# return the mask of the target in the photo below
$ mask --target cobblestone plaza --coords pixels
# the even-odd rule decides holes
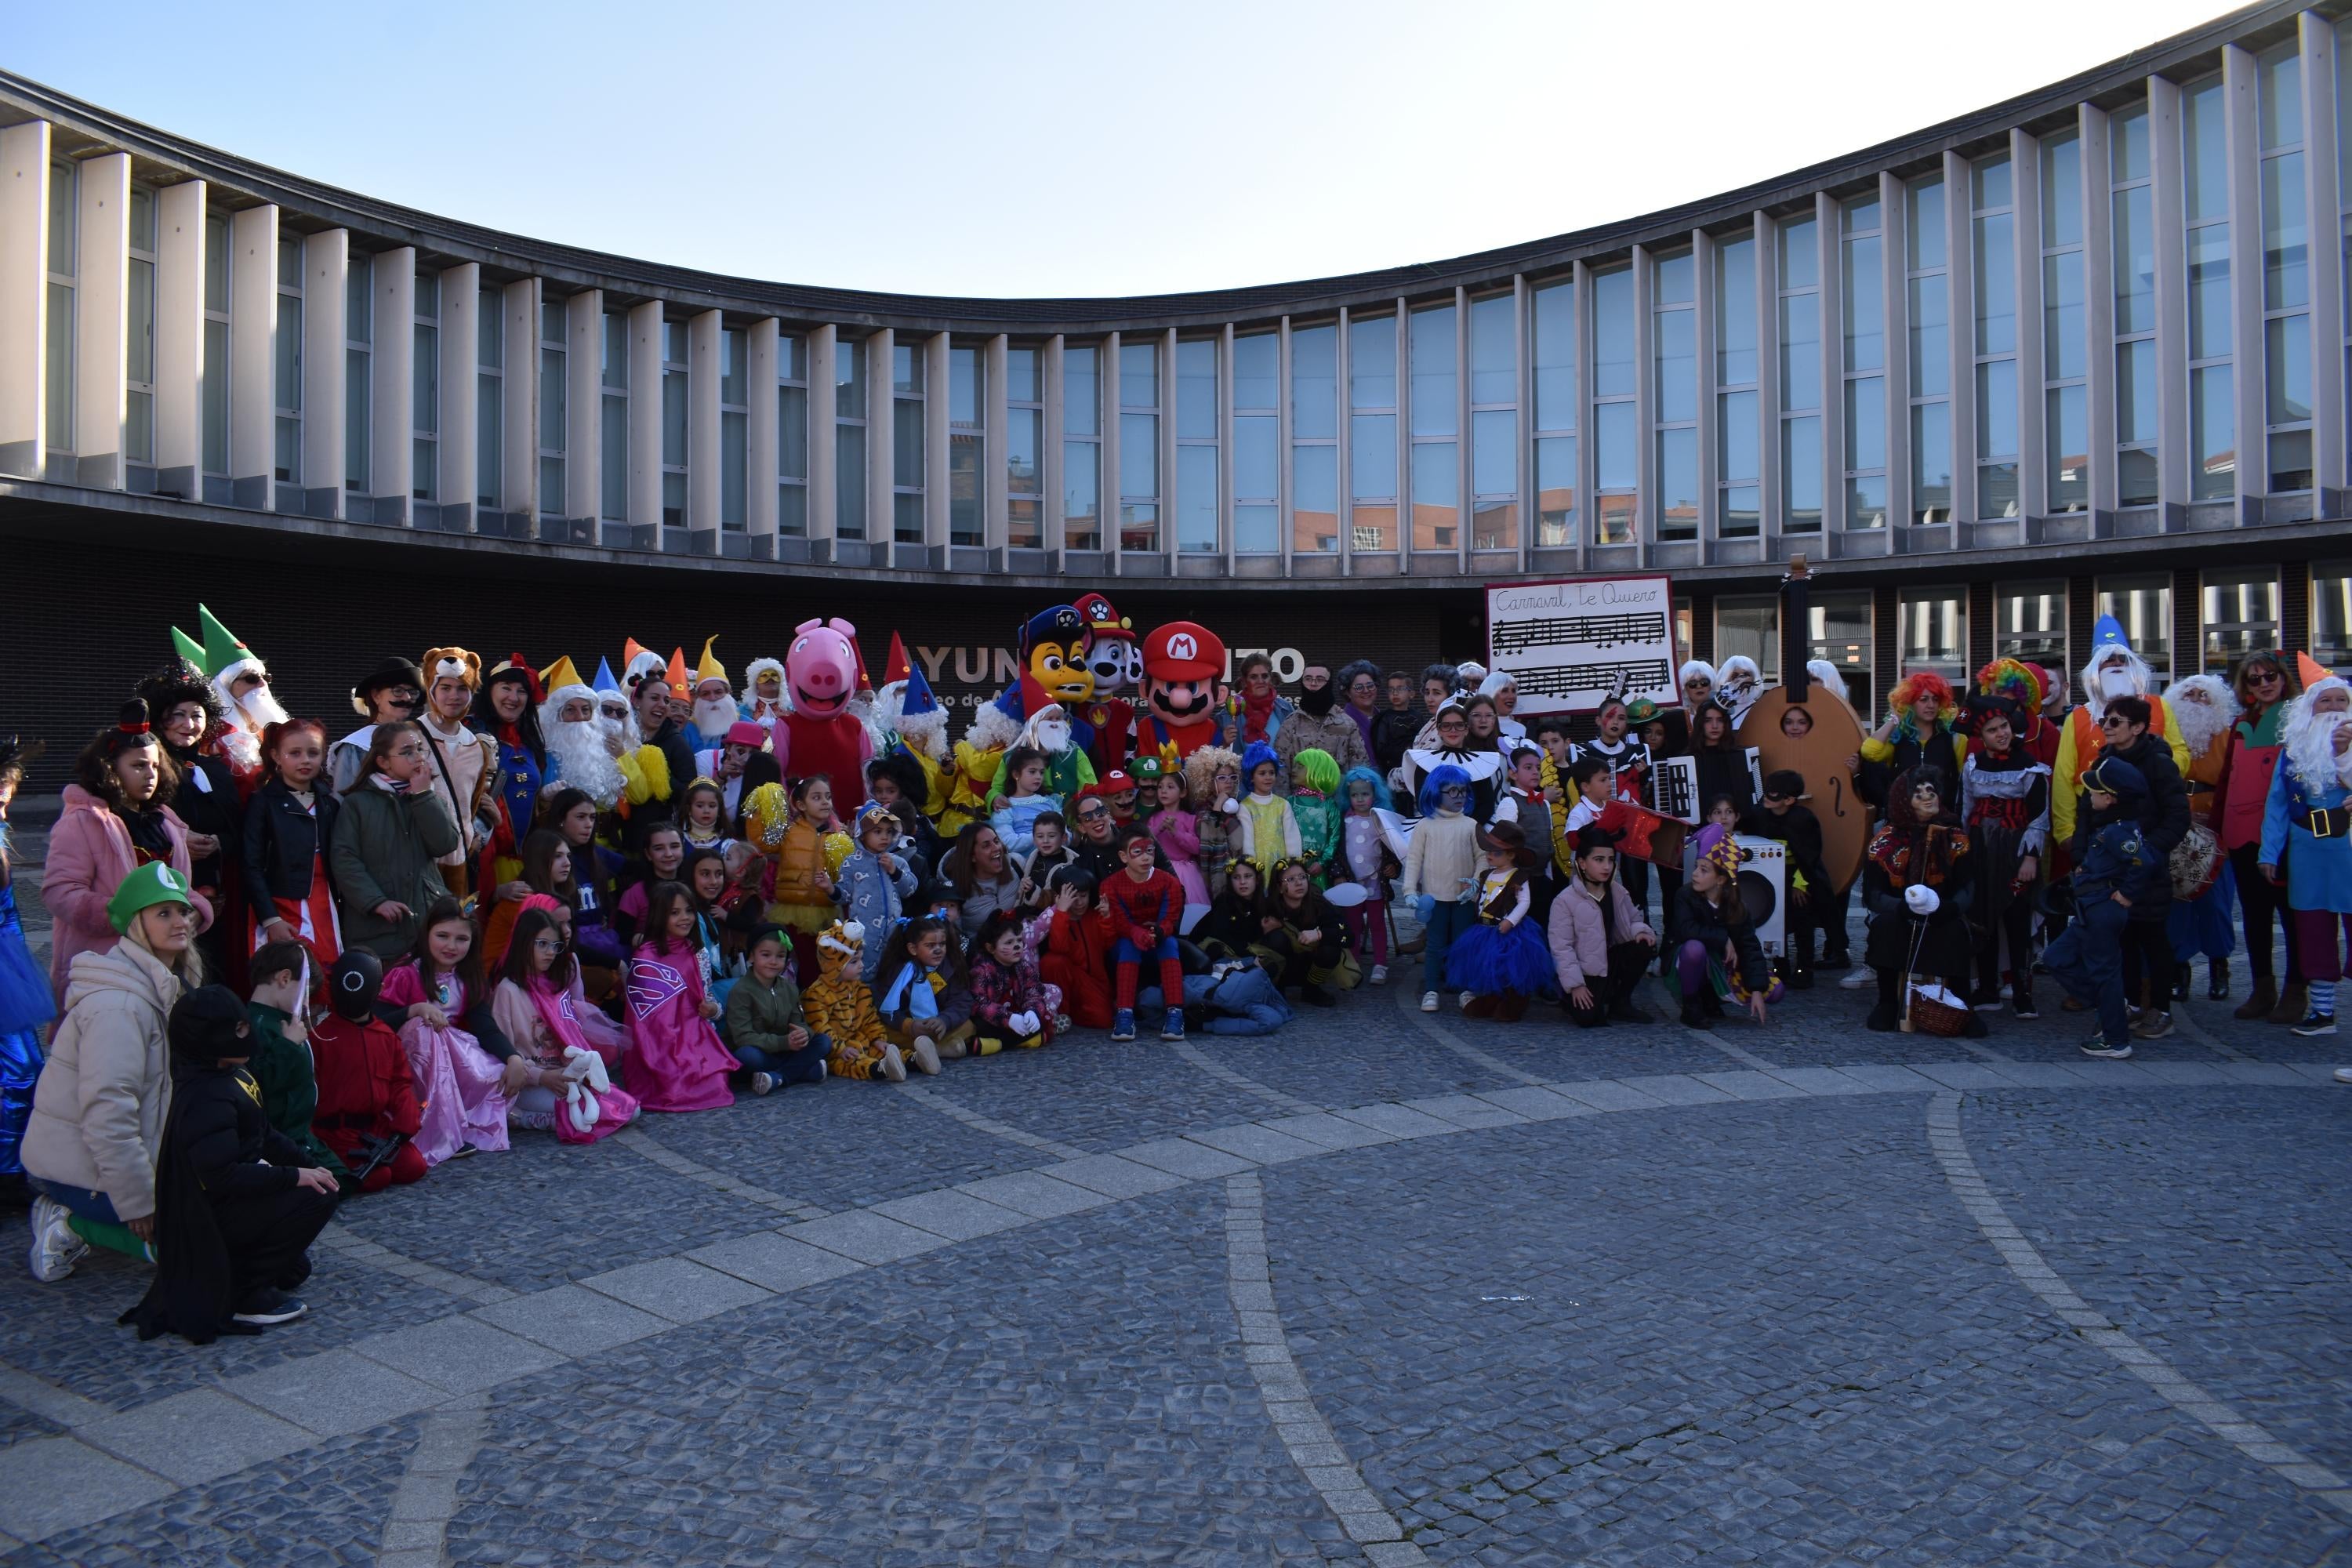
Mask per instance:
[[[2179,1031],[2126,1062],[2084,1062],[2065,1013],[1964,1043],[1862,1031],[1864,993],[1816,989],[1759,1027],[1504,1026],[1412,1010],[1413,987],[1391,984],[1262,1037],[1116,1044],[1085,1030],[1045,1051],[962,1063],[918,1085],[829,1083],[695,1116],[646,1117],[611,1143],[571,1148],[537,1136],[346,1208],[324,1240],[305,1321],[199,1349],[113,1326],[144,1285],[138,1268],[99,1251],[56,1287],[0,1268],[0,1561],[8,1564],[630,1563],[2320,1563],[2352,1542],[2352,1384],[2344,1355],[2347,1189],[2334,1046],[2184,1004]],[[19,891],[34,894],[41,836],[23,834]]]

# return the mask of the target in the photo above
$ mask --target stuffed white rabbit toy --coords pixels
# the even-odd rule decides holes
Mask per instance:
[[[603,1058],[593,1051],[572,1047],[566,1048],[563,1074],[570,1080],[566,1092],[566,1102],[572,1121],[579,1131],[585,1132],[595,1126],[602,1113],[597,1095],[610,1090],[610,1079]]]

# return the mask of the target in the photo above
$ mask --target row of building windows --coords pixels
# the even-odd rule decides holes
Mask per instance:
[[[2198,581],[2199,646],[2184,664],[2174,649],[2173,574],[2103,574],[2094,580],[2094,615],[2115,617],[2161,684],[2198,672],[2224,675],[2249,650],[2283,647],[2282,574],[2274,565],[2205,571]],[[2034,662],[2070,679],[2089,652],[2071,646],[2068,583],[2055,579],[1995,583],[1992,591],[1991,656]],[[1961,685],[1974,671],[1968,594],[1963,587],[1901,588],[1896,598],[1896,678],[1928,669]],[[1866,591],[1816,592],[1809,606],[1809,658],[1828,659],[1843,672],[1858,712],[1875,714],[1892,680],[1878,680],[1873,595]],[[1780,677],[1780,605],[1776,595],[1717,595],[1712,602],[1713,650],[1717,662],[1740,654],[1756,660],[1769,682]],[[2352,665],[2352,560],[2312,563],[2308,585],[2310,652],[2330,668]],[[1683,599],[1676,605],[1681,646],[1692,646],[1692,604]]]
[[[520,510],[508,489],[506,399],[520,388],[535,397],[538,512],[684,527],[707,464],[722,530],[749,528],[755,488],[773,484],[779,533],[922,543],[942,517],[947,542],[1188,554],[1438,553],[1791,536],[2086,511],[2097,467],[2124,509],[2159,500],[2164,406],[2179,405],[2188,502],[2313,490],[2316,483],[2305,54],[2292,42],[2253,57],[2252,139],[2232,132],[2221,75],[2179,87],[2176,153],[2156,146],[2160,121],[2146,96],[2072,127],[1850,197],[1496,291],[1243,331],[1035,342],[824,332],[835,396],[812,403],[810,335],[776,336],[773,442],[754,437],[750,331],[661,319],[658,306],[604,311],[594,297],[540,300],[534,388],[509,346],[511,286],[485,287],[473,305],[474,495],[444,494],[446,387],[466,372],[440,276],[405,268],[379,289],[370,257],[352,254],[344,269],[341,475],[304,473],[305,238],[278,242],[271,449],[278,483],[376,494],[386,423],[373,405],[387,332],[407,332],[410,498]],[[160,191],[131,188],[121,448],[130,464],[155,463]],[[51,161],[46,271],[47,446],[75,453],[76,293],[83,276],[75,160]],[[204,216],[199,438],[202,475],[229,479],[235,250],[227,213]],[[597,400],[595,473],[570,471],[580,396]],[[830,441],[833,516],[810,517],[812,445]],[[2339,214],[2352,207],[2352,117],[2338,92]],[[2160,322],[2159,255],[2176,257],[2177,334]],[[2260,342],[2237,341],[2256,318],[2231,266],[2259,267]],[[718,359],[716,406],[692,406],[699,355]],[[2158,234],[2159,168],[2179,194],[2177,234]],[[657,399],[656,441],[631,427],[632,397]],[[2259,237],[2237,233],[2231,192],[2252,192]],[[2258,401],[2262,452],[2238,451]]]

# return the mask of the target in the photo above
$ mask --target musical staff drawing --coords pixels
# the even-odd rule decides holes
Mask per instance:
[[[1666,624],[1664,613],[1601,616],[1500,624],[1492,628],[1490,642],[1495,655],[1524,652],[1533,648],[1568,645],[1614,647],[1622,643],[1659,643],[1666,637]]]
[[[1606,694],[1621,690],[1649,691],[1669,686],[1669,671],[1664,659],[1633,659],[1515,668],[1510,671],[1523,694],[1563,698],[1586,693]]]

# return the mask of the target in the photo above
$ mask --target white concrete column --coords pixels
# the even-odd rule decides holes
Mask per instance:
[[[1848,418],[1843,344],[1843,229],[1841,204],[1824,192],[1815,193],[1819,325],[1818,341],[1822,383],[1821,471],[1822,478],[1822,541],[1845,528],[1845,422]]]
[[[1336,323],[1335,381],[1337,396],[1336,461],[1338,479],[1336,500],[1339,570],[1342,575],[1352,575],[1353,541],[1352,512],[1352,310],[1342,306]],[[1175,332],[1167,333],[1170,347],[1164,351],[1168,392],[1162,399],[1169,414],[1164,426],[1171,433],[1175,423],[1173,363]],[[1171,500],[1175,490],[1172,433],[1163,444],[1169,454],[1163,470],[1169,477],[1162,480]],[[1171,574],[1174,574],[1174,507],[1163,506],[1168,532],[1164,540],[1171,553]],[[1515,282],[1515,306],[1523,324],[1527,303],[1523,279]],[[1527,365],[1524,340],[1518,363],[1521,377],[1519,398],[1522,407],[1529,406],[1524,387]],[[1520,489],[1526,493],[1525,472],[1528,465],[1522,460]],[[1522,458],[1531,447],[1522,429]]]
[[[200,500],[201,417],[204,310],[205,188],[203,181],[185,181],[158,192],[155,334],[155,449],[158,493]]]
[[[772,317],[753,321],[747,333],[747,361],[746,526],[749,538],[771,540],[770,553],[779,528],[779,385],[780,323]]]
[[[602,511],[602,360],[604,317],[601,289],[577,290],[564,300],[564,481],[560,510],[568,522],[587,521],[590,541],[598,539]],[[540,327],[535,321],[531,329],[535,375]],[[637,387],[633,357],[630,374],[633,411]],[[633,463],[631,501],[634,509],[635,471]],[[531,440],[536,455],[536,434]]]
[[[84,487],[120,489],[126,482],[122,432],[127,399],[125,350],[128,324],[127,253],[131,163],[128,154],[117,153],[84,160],[79,165],[75,387],[76,482]]]
[[[0,472],[37,479],[43,473],[46,426],[44,362],[50,126],[37,120],[0,128]]]
[[[2347,471],[2345,356],[2335,348],[2345,339],[2341,247],[2319,237],[2335,230],[2322,219],[2308,222],[2310,322],[2314,339],[2312,403],[2315,487],[2346,483]],[[2329,204],[2340,201],[2336,108],[2346,84],[2337,79],[2337,38],[2335,26],[2315,11],[2305,11],[2299,16],[2306,214],[2322,215],[2336,210]]]
[[[943,551],[951,543],[951,492],[950,460],[951,426],[950,384],[951,342],[949,333],[940,332],[922,340],[926,389],[925,414],[925,543]],[[939,560],[943,566],[948,558],[943,553]]]
[[[2151,156],[2152,217],[2154,228],[2158,405],[2160,505],[2186,505],[2191,495],[2187,331],[2187,264],[2181,96],[2179,86],[2159,75],[2147,79],[2149,97],[2148,135]]]
[[[401,247],[374,255],[372,274],[372,487],[376,503],[374,521],[413,525],[415,294],[416,253],[413,247]]]
[[[1100,549],[1112,559],[1112,573],[1120,551],[1120,504],[1124,487],[1121,470],[1119,353],[1121,333],[1107,332],[1099,348],[1097,384],[1100,405]],[[1288,423],[1285,413],[1282,466],[1285,528],[1283,547],[1286,559],[1288,503],[1290,493]],[[1283,388],[1289,384],[1288,324],[1286,318],[1282,330],[1280,360]]]
[[[2087,102],[2080,106],[2077,123],[2081,150],[2085,321],[2088,347],[2085,404],[2089,443],[2088,495],[2094,518],[2115,511],[2120,493],[2115,426],[2116,398],[2114,308],[2111,148],[2107,111]]]
[[[982,417],[988,435],[982,471],[984,525],[983,542],[991,549],[1003,549],[1006,544],[1009,521],[1009,451],[1010,431],[1008,377],[1009,337],[999,333],[988,339],[984,353],[985,378]]]
[[[1057,552],[1066,548],[1064,483],[1065,479],[1065,380],[1064,372],[1065,335],[1056,333],[1046,339],[1044,350],[1044,447],[1043,459],[1044,514],[1041,536],[1045,548]],[[1230,350],[1231,333],[1228,328],[1227,345]]]
[[[303,241],[303,473],[306,513],[315,518],[338,519],[347,516],[343,489],[345,464],[348,231],[335,228],[310,235]]]
[[[716,554],[719,516],[720,483],[719,393],[721,312],[715,310],[696,313],[688,322],[688,520],[694,552]]]
[[[1234,495],[1235,454],[1234,405],[1235,384],[1234,359],[1236,332],[1229,321],[1222,328],[1218,355],[1218,425],[1220,449],[1218,510],[1221,546],[1226,576],[1233,574],[1235,554]],[[1401,427],[1399,437],[1401,455],[1406,437]],[[1404,383],[1401,369],[1399,386],[1402,397]],[[1402,319],[1401,314],[1399,331],[1402,339]]]
[[[537,451],[539,375],[540,280],[527,277],[506,284],[501,294],[500,307],[505,325],[502,426],[503,469],[500,494],[503,510],[527,518],[535,535],[540,510]]]
[[[1889,172],[1877,176],[1882,218],[1882,293],[1886,305],[1885,334],[1888,527],[1893,530],[1907,526],[1912,516],[1912,463],[1909,392],[1908,219],[1907,192],[1904,182]]]
[[[654,529],[653,534],[640,534],[640,539],[657,543],[662,518],[662,349],[663,307],[659,301],[646,301],[628,310],[627,321],[629,401],[629,524],[637,529]]]
[[[480,340],[480,268],[477,263],[446,267],[439,275],[441,360],[439,423],[438,497],[444,517],[465,520],[462,531],[477,531],[479,491],[478,408]]]
[[[278,208],[272,204],[237,211],[230,217],[231,279],[230,468],[234,503],[240,507],[268,510],[273,506],[275,454]]]
[[[1702,228],[1692,232],[1695,311],[1694,329],[1697,422],[1697,474],[1701,562],[1711,560],[1720,533],[1720,460],[1717,363],[1720,326],[1714,299],[1716,274],[1719,262],[1713,237]],[[1522,491],[1527,497],[1527,530],[1533,534],[1536,502],[1532,476],[1532,329],[1522,327],[1528,353],[1522,354],[1521,405],[1527,416],[1521,444],[1528,455],[1523,464]]]
[[[836,537],[837,493],[835,477],[836,450],[835,363],[839,330],[829,323],[810,330],[806,343],[809,395],[809,468],[807,488],[808,539],[830,541]]]
[[[2258,74],[2253,54],[2238,45],[2222,48],[2225,139],[2230,230],[2236,494],[2241,503],[2259,500],[2269,490],[2264,364],[2263,252],[2259,179]],[[2325,206],[2306,217],[2307,248],[2333,247],[2339,226],[2325,221]]]
[[[2013,205],[2012,256],[2016,310],[2019,500],[2021,517],[2047,516],[2050,510],[2045,445],[2046,378],[2042,256],[2043,246],[2039,138],[2014,128],[2010,137]]]
[[[1637,443],[1636,462],[1636,541],[1647,547],[1658,540],[1655,516],[1658,499],[1655,441],[1654,253],[1650,247],[1635,244],[1631,252],[1635,337],[1634,369]],[[1464,467],[1467,468],[1469,424],[1465,400],[1462,418]],[[1463,514],[1466,529],[1469,515],[1466,507]],[[1463,321],[1466,334],[1466,310]]]
[[[895,331],[884,327],[866,338],[866,537],[868,543],[887,545],[895,537],[893,481],[894,476],[893,407]]]
[[[1177,457],[1177,331],[1170,327],[1160,334],[1158,370],[1160,416],[1155,426],[1159,439],[1159,539],[1166,574],[1172,577],[1176,572],[1177,541],[1176,537]],[[1346,425],[1343,403],[1340,425],[1340,486],[1338,514],[1345,520],[1348,507],[1346,475]],[[1342,399],[1345,395],[1345,311],[1339,325],[1340,380],[1339,384]],[[1347,545],[1343,524],[1339,547],[1344,554]]]
[[[1966,523],[1978,519],[1974,327],[1975,303],[1971,171],[1969,162],[1948,150],[1943,156],[1946,203],[1949,359],[1952,366],[1951,429],[1953,468],[1953,517]]]
[[[1759,538],[1769,560],[1785,529],[1786,512],[1781,456],[1780,414],[1780,250],[1778,225],[1765,213],[1758,210],[1753,218],[1756,258],[1759,450]],[[1587,366],[1591,363],[1591,348],[1584,345]],[[1592,521],[1597,531],[1597,510]]]
[[[1458,285],[1454,291],[1457,445],[1457,570],[1466,574],[1469,564],[1475,508],[1475,489],[1470,345],[1471,327],[1467,288]],[[1286,420],[1286,459],[1289,453],[1288,411],[1291,367],[1286,352],[1282,394]],[[1286,520],[1294,499],[1288,488],[1291,473],[1286,465]],[[1649,338],[1642,339],[1642,363],[1648,363]],[[1637,300],[1646,306],[1647,300],[1637,282]],[[1644,422],[1644,451],[1652,440]],[[1648,328],[1646,309],[1642,315],[1642,327]]]

